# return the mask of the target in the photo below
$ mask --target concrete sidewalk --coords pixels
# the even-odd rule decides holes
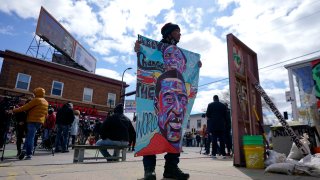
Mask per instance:
[[[18,160],[15,156],[16,153],[14,145],[8,145],[5,154],[5,159],[0,165],[0,179],[16,180],[43,179],[77,180],[86,179],[92,179],[96,180],[105,179],[133,180],[142,179],[144,174],[142,161],[142,157],[134,157],[132,152],[128,153],[126,162],[106,163],[106,160],[90,161],[80,164],[72,164],[73,152],[71,149],[69,153],[58,153],[53,156],[50,151],[41,150],[37,150],[32,160]],[[236,180],[255,179],[264,180],[271,179],[275,180],[310,179],[319,179],[307,176],[292,176],[270,173],[264,174],[264,169],[258,170],[254,169],[238,168],[234,167],[232,159],[213,159],[208,156],[199,153],[200,148],[196,147],[183,147],[184,151],[181,155],[179,167],[184,171],[190,173],[190,180],[204,180],[225,179]],[[156,169],[157,179],[163,179],[164,161],[163,155],[158,155],[158,157]],[[87,151],[85,152],[94,155],[97,151]]]

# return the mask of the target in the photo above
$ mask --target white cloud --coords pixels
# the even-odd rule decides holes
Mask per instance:
[[[192,33],[184,35],[181,41],[181,47],[198,53],[201,55],[202,67],[200,70],[200,75],[213,78],[224,78],[228,76],[228,71],[225,70],[228,69],[228,64],[226,50],[226,43],[222,41],[212,34],[208,29],[204,31],[196,31]]]
[[[14,35],[14,31],[13,26],[6,26],[4,27],[0,27],[0,34],[9,35]]]
[[[101,68],[97,68],[95,73],[99,75],[107,77],[121,81],[122,79],[122,71],[121,74],[119,72],[109,69]],[[127,71],[126,71],[123,78],[123,81],[127,83],[128,84],[135,84],[136,78],[136,76],[131,74]]]
[[[105,57],[101,60],[103,60],[110,63],[114,64],[118,61],[118,57],[116,56],[112,56],[110,57]]]
[[[219,9],[220,11],[224,10],[233,2],[235,1],[233,0],[217,0],[217,5],[218,3]]]

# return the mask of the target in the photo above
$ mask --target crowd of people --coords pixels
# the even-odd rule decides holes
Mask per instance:
[[[31,160],[36,148],[42,148],[53,151],[56,153],[65,153],[69,152],[69,148],[73,148],[74,144],[87,144],[94,145],[97,141],[97,145],[106,144],[106,138],[112,142],[120,140],[122,145],[130,145],[130,147],[134,152],[135,140],[135,130],[133,125],[135,121],[131,123],[131,122],[127,117],[123,115],[123,105],[121,104],[115,107],[114,112],[109,112],[107,119],[102,123],[98,118],[94,121],[86,118],[85,114],[73,109],[73,104],[70,102],[65,103],[61,108],[57,109],[48,104],[44,97],[46,91],[40,87],[34,89],[33,93],[34,97],[26,100],[24,105],[20,107],[16,104],[13,109],[2,107],[7,110],[2,113],[7,115],[2,122],[7,122],[7,127],[1,127],[3,133],[1,140],[6,141],[7,136],[10,134],[14,134],[16,143],[17,153],[17,157],[20,159]],[[119,121],[121,123],[130,124],[130,129],[124,129],[122,125],[117,124],[119,119],[124,121]],[[6,142],[3,142],[1,146],[1,151],[3,146]],[[122,137],[118,137],[119,133]],[[114,155],[118,155],[116,152]]]
[[[65,103],[61,109],[53,109],[44,98],[45,93],[44,89],[39,87],[33,90],[35,97],[24,105],[13,109],[8,112],[10,114],[15,114],[16,117],[20,116],[16,124],[17,136],[17,150],[19,159],[31,159],[35,148],[38,144],[38,137],[40,136],[42,140],[40,147],[53,150],[57,153],[69,153],[69,148],[77,143],[81,144],[112,145],[126,145],[130,146],[130,150],[135,151],[135,136],[136,138],[135,126],[136,116],[132,123],[129,118],[124,115],[123,104],[118,104],[102,123],[99,120],[93,121],[86,120],[80,111],[74,110],[71,102]],[[177,133],[172,133],[173,129],[165,123],[169,115],[168,110],[172,111],[170,115],[171,119],[182,121],[185,115],[185,110],[187,106],[187,90],[181,73],[185,72],[186,64],[183,57],[178,61],[171,58],[172,52],[178,51],[176,46],[180,39],[180,28],[177,24],[167,23],[162,27],[161,32],[163,38],[162,43],[170,44],[166,57],[167,61],[164,63],[165,71],[158,79],[156,84],[155,105],[155,110],[156,114],[159,118],[158,123],[161,134],[158,138],[165,138],[176,151],[172,152],[167,152],[165,156],[165,163],[163,176],[166,178],[181,179],[189,179],[190,175],[182,171],[178,166],[182,149],[180,145],[181,134]],[[216,157],[218,153],[224,157],[231,154],[231,128],[230,111],[226,105],[220,102],[217,94],[213,98],[213,102],[209,104],[206,112],[207,122],[207,126],[203,126],[202,130],[196,134],[190,133],[185,133],[186,146],[205,146],[205,153],[210,155],[210,145],[212,144],[211,156]],[[144,179],[156,179],[155,171],[156,163],[156,153],[143,156],[144,174]],[[168,99],[163,99],[164,95],[164,91],[168,92],[180,99],[185,103],[174,106],[168,106]],[[114,151],[112,156],[107,150],[100,150],[104,157],[116,156],[120,155],[118,151]],[[140,42],[136,41],[134,49],[138,53],[140,50]],[[25,135],[25,141],[22,149],[21,148],[24,135]],[[170,86],[163,87],[164,83],[170,84]],[[202,66],[201,61],[199,61],[198,66]],[[227,146],[227,154],[225,151]]]

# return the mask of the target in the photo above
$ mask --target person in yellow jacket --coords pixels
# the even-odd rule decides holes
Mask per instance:
[[[43,88],[39,87],[33,90],[34,97],[31,101],[19,108],[17,108],[13,109],[13,113],[21,112],[26,111],[27,113],[27,132],[26,139],[24,145],[23,150],[19,156],[19,159],[21,160],[26,156],[25,160],[26,159],[30,160],[32,157],[32,153],[34,146],[34,141],[35,135],[37,131],[41,126],[43,124],[48,113],[48,103],[44,98],[45,94],[45,90]]]

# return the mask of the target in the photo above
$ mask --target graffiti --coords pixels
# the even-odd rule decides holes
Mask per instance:
[[[137,82],[136,92],[136,96],[140,98],[146,99],[153,100],[153,99],[155,95],[155,86],[149,85],[139,82]]]
[[[143,111],[141,120],[137,121],[136,128],[137,138],[140,138],[147,135],[152,133],[158,127],[158,123],[157,116],[156,116],[151,112],[144,112]]]
[[[242,84],[240,83],[242,82],[237,82],[236,88],[236,92],[238,97],[239,106],[243,116],[246,116],[248,111],[247,108],[247,92],[246,87]]]
[[[286,134],[287,134],[291,137],[291,141],[293,141],[303,154],[308,154],[308,152],[307,150],[300,141],[297,136],[293,130],[285,120],[281,113],[279,111],[266,93],[263,89],[259,84],[260,83],[255,83],[254,86],[261,96],[269,106],[271,110],[275,115],[276,116],[283,127]]]
[[[144,54],[140,52],[138,52],[138,67],[145,70],[157,70],[164,71],[163,63],[159,61],[152,60],[148,60]]]

